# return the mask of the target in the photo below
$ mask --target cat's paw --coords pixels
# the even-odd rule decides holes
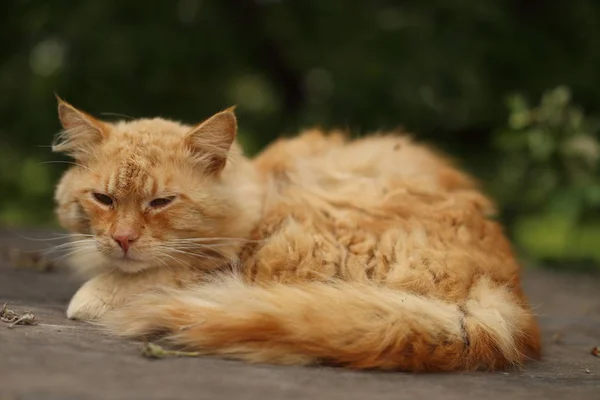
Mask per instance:
[[[97,320],[102,317],[105,313],[114,307],[114,294],[102,287],[101,283],[94,278],[83,285],[74,295],[70,302],[66,313],[68,318],[84,321],[90,321]]]

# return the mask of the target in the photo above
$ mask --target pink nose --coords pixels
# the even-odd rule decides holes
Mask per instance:
[[[124,252],[127,252],[130,246],[138,237],[135,233],[131,232],[126,232],[128,233],[123,233],[115,234],[112,236],[113,238],[119,245]]]

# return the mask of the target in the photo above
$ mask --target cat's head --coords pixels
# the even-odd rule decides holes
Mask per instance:
[[[158,118],[123,121],[112,123],[99,120],[58,98],[58,111],[63,130],[53,143],[53,151],[69,154],[74,160],[74,165],[65,172],[56,190],[57,216],[64,227],[79,234],[74,254],[86,254],[109,268],[118,268],[125,272],[137,272],[150,267],[185,265],[216,266],[224,258],[233,258],[258,217],[260,206],[259,191],[253,169],[243,157],[235,142],[237,126],[233,108],[220,112],[194,127]],[[77,257],[81,263],[86,257]]]

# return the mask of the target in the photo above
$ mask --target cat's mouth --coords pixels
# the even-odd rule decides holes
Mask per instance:
[[[138,256],[137,256],[130,251],[126,252],[121,252],[121,254],[114,257],[116,260],[124,262],[135,263],[143,262],[143,260]]]
[[[146,262],[143,256],[139,253],[139,250],[131,248],[127,251],[123,251],[122,249],[109,246],[104,245],[106,244],[99,243],[99,247],[101,252],[109,259],[113,262],[117,263],[130,264],[134,264]]]
[[[99,240],[97,243],[98,248],[107,260],[110,266],[119,270],[125,273],[137,273],[143,270],[159,266],[161,265],[146,247],[132,246],[125,251],[121,248],[111,245],[111,243],[104,242]]]
[[[135,257],[128,253],[127,253],[117,257],[112,257],[112,265],[117,268],[123,272],[128,273],[136,273],[149,268],[152,267],[151,263],[145,260]]]

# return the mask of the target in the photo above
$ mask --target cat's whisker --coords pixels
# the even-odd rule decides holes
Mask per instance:
[[[239,246],[240,243],[235,242],[225,243],[226,242],[220,243],[203,243],[185,242],[181,243],[175,242],[167,242],[162,245],[180,249],[198,249],[215,251],[220,253],[221,251],[219,248],[234,246]]]
[[[153,255],[149,256],[149,257],[152,262],[158,262],[168,269],[171,269],[171,266],[164,260],[158,256]]]
[[[108,112],[102,112],[100,113],[101,115],[114,116],[124,118],[130,120],[136,119],[134,117],[124,114],[120,113]]]
[[[221,249],[204,246],[200,247],[200,246],[189,247],[175,246],[169,246],[164,248],[175,252],[185,252],[188,254],[200,254],[208,252],[212,252],[221,255],[226,255],[226,253]]]
[[[214,252],[226,258],[226,254],[216,248],[212,248],[205,245],[206,246],[188,247],[189,248],[179,246],[175,247],[168,247],[164,246],[163,248],[173,252],[182,253],[191,256],[198,256],[206,258],[222,259],[215,257],[211,257],[205,254],[192,252],[186,250],[191,250],[210,251]]]
[[[171,270],[173,270],[172,266],[170,264],[160,257],[155,257],[155,259],[168,269]]]
[[[38,165],[47,164],[56,164],[54,163],[63,164],[69,164],[81,167],[86,169],[91,172],[93,171],[88,167],[82,164],[76,162],[68,161],[57,160],[53,160],[51,161],[47,161],[38,163]]]
[[[182,260],[175,257],[165,252],[159,252],[158,255],[164,257],[165,257],[176,262],[180,265],[186,266],[190,264],[187,264]],[[158,248],[157,250],[159,250]]]
[[[165,253],[172,252],[180,254],[183,254],[187,256],[198,259],[201,255],[201,254],[189,252],[184,250],[175,248],[167,247],[162,246],[161,248]]]
[[[241,242],[256,243],[265,241],[263,240],[256,240],[243,238],[229,237],[199,237],[197,238],[185,238],[171,239],[167,241],[172,242],[189,242],[187,241],[196,242],[201,242],[220,241]]]
[[[60,235],[60,234],[54,237],[42,238],[32,238],[21,235],[17,233],[13,233],[17,236],[23,239],[31,241],[38,241],[40,242],[49,241],[64,240],[69,238],[86,237],[92,237],[96,235],[88,234],[64,234]]]
[[[209,255],[200,253],[196,253],[176,248],[166,246],[162,245],[157,248],[157,250],[162,250],[161,254],[165,256],[167,252],[172,252],[184,255],[191,258],[196,261],[205,263],[207,261],[212,261],[213,266],[215,267],[222,263],[232,261],[224,255],[221,257],[213,257]],[[188,265],[192,264],[188,261]]]
[[[95,246],[95,239],[82,239],[76,241],[65,243],[41,250],[41,253],[45,255],[51,254],[58,251],[63,251],[68,250],[71,248],[78,248],[88,244],[92,245],[93,243]]]
[[[184,248],[193,249],[197,248],[214,249],[216,250],[217,248],[222,247],[238,246],[240,244],[238,243],[222,243],[212,244],[192,243],[169,243],[169,245],[173,245],[177,248]]]
[[[51,259],[54,262],[62,261],[63,260],[78,254],[86,252],[92,252],[97,249],[96,248],[95,246],[80,246],[58,257],[55,257]]]
[[[46,257],[54,253],[58,252],[67,251],[72,248],[80,247],[82,243],[92,240],[88,239],[83,239],[85,240],[80,240],[75,242],[63,243],[62,244],[44,248],[40,249],[20,250],[23,254],[29,254],[33,255],[38,254],[44,257]]]
[[[76,249],[89,247],[90,248],[95,248],[95,246],[89,246],[81,244],[77,246],[67,247],[59,249],[49,249],[45,251],[41,252],[41,254],[45,257],[49,257],[58,256],[63,254],[67,254],[71,251],[78,250]]]

